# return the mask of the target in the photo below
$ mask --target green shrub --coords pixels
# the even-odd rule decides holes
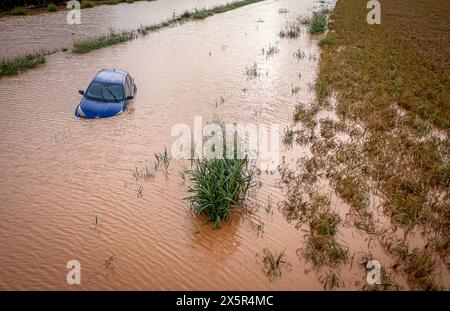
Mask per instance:
[[[16,7],[12,10],[10,12],[11,15],[26,15],[28,13],[28,9],[27,9],[23,7],[20,6]]]

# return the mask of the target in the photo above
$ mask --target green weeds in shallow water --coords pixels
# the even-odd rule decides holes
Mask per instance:
[[[192,194],[185,199],[191,203],[193,212],[198,215],[203,213],[207,215],[209,220],[213,221],[215,228],[221,227],[222,223],[229,218],[233,209],[238,209],[244,206],[247,202],[249,190],[256,185],[254,179],[255,173],[247,159],[206,159],[197,160],[195,169],[187,171],[191,184],[188,188],[188,192]]]
[[[56,12],[58,11],[58,7],[53,3],[49,3],[51,4],[48,4],[47,9],[48,12]]]
[[[38,53],[32,54],[17,57],[13,59],[4,59],[0,61],[0,77],[7,76],[16,75],[22,72],[36,67],[46,62],[46,58],[44,53]]]
[[[11,15],[27,15],[28,13],[28,9],[24,7],[20,6],[16,7],[12,10],[10,12]]]
[[[296,20],[289,22],[287,22],[283,29],[279,32],[279,36],[282,38],[289,38],[293,39],[299,37],[301,33],[301,24],[299,19],[296,19]]]
[[[155,170],[157,170],[160,165],[163,165],[165,171],[166,177],[168,173],[168,169],[170,165],[171,159],[171,157],[166,147],[165,147],[163,153],[155,153],[155,157],[156,161],[155,166]]]
[[[107,35],[101,37],[88,39],[76,42],[73,47],[73,53],[82,54],[87,53],[93,50],[99,49],[104,47],[112,45],[131,40],[135,37],[135,33],[126,31],[127,32],[123,32],[117,33],[118,32],[113,32]]]
[[[248,79],[250,79],[258,77],[260,75],[257,64],[255,62],[253,65],[249,67],[247,65],[244,72]]]
[[[94,7],[94,3],[91,1],[87,0],[83,0],[82,2],[81,0],[80,7],[82,9],[90,8]]]
[[[281,276],[283,268],[289,271],[293,268],[287,260],[287,256],[285,254],[285,250],[279,253],[273,252],[269,248],[264,248],[262,255],[262,261],[264,266],[263,269],[264,274],[268,277],[270,282],[276,278]]]
[[[309,23],[308,29],[309,33],[314,34],[322,33],[326,30],[328,22],[327,16],[324,12],[320,11],[322,12],[314,12],[312,17]]]
[[[119,4],[119,0],[106,0],[105,4],[106,3],[108,5],[115,5]]]

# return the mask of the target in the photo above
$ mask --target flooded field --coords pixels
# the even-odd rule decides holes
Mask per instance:
[[[162,1],[141,1],[130,4],[121,2],[117,5],[99,5],[89,9],[81,9],[81,24],[68,25],[65,18],[70,10],[64,10],[54,13],[47,13],[28,16],[7,16],[0,18],[0,41],[2,45],[0,52],[0,58],[11,58],[20,55],[42,50],[49,51],[72,47],[73,42],[94,36],[100,36],[108,33],[112,30],[133,30],[138,28],[142,25],[152,25],[171,18],[174,14],[178,15],[187,10],[192,11],[196,8],[208,8],[212,6],[229,2],[225,0],[166,0]]]
[[[300,16],[310,16],[319,4],[315,1],[267,0],[208,18],[155,32],[132,41],[80,55],[60,52],[50,55],[45,65],[17,76],[0,80],[0,158],[2,165],[0,184],[0,289],[20,290],[321,290],[328,283],[329,269],[316,269],[300,255],[299,249],[305,245],[305,229],[288,220],[280,208],[287,199],[279,171],[261,172],[253,203],[260,207],[255,213],[241,217],[237,213],[218,230],[204,224],[204,219],[193,216],[186,201],[187,185],[179,173],[189,167],[189,162],[172,159],[167,175],[160,168],[150,181],[133,177],[134,170],[154,166],[155,154],[170,148],[175,138],[171,136],[172,126],[183,123],[192,128],[195,116],[201,116],[204,123],[214,120],[280,125],[281,130],[291,126],[294,107],[315,101],[314,81],[320,56],[319,37],[312,36],[303,28],[299,38],[280,38],[279,33],[287,23]],[[85,89],[93,75],[102,68],[120,68],[132,73],[139,89],[132,107],[121,115],[108,119],[82,120],[73,116],[80,99],[78,89]],[[188,8],[207,6],[222,1],[158,1],[136,3],[136,12],[124,11],[125,5],[112,7],[100,6],[86,12],[86,25],[76,32],[76,37],[106,30],[111,26],[134,28],[145,22],[151,24]],[[348,262],[339,269],[338,290],[360,290],[365,286],[367,272],[362,258],[368,253],[385,265],[394,263],[375,239],[349,225],[344,225],[337,233],[335,240],[349,248]],[[2,55],[47,44],[47,40],[34,33],[35,42],[27,43],[26,36],[12,35],[2,27],[17,27],[0,18]],[[284,250],[290,267],[272,281],[262,271],[261,255],[265,247],[277,253]],[[283,145],[281,155],[288,166],[293,167],[301,157],[310,156],[311,151],[299,144]],[[350,208],[334,191],[324,177],[319,190],[330,197],[332,207],[344,220]],[[81,263],[81,286],[69,286],[66,282],[66,262],[74,259]],[[378,215],[379,198],[372,193],[369,209]],[[450,286],[450,279],[445,267],[438,278],[446,287]],[[257,76],[249,77],[244,71],[256,64]],[[396,283],[408,290],[403,275],[396,275]],[[10,34],[17,40],[10,47],[3,44]],[[424,242],[419,235],[411,241],[416,246],[422,246]],[[22,18],[39,22],[47,16],[43,15]],[[331,112],[321,112],[319,118],[334,117]],[[380,212],[376,219],[384,225],[387,221]],[[60,28],[62,39],[68,31]],[[140,10],[140,6],[153,9]]]

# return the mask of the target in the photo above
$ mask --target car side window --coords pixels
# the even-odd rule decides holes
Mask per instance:
[[[130,78],[127,74],[126,79],[126,92],[127,96],[132,95],[130,84]]]

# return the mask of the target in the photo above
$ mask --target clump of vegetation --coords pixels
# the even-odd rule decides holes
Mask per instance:
[[[186,198],[192,205],[194,213],[198,215],[203,213],[207,215],[209,220],[213,221],[215,228],[220,227],[224,221],[229,218],[233,209],[240,208],[245,205],[248,197],[249,190],[255,185],[254,180],[254,172],[250,166],[249,162],[246,158],[242,159],[205,159],[197,160],[196,168],[187,172],[190,178],[191,184],[187,189],[192,195]]]
[[[90,8],[94,7],[94,3],[91,1],[87,0],[83,0],[82,2],[81,0],[80,7],[82,9]]]
[[[301,58],[302,60],[305,56],[305,55],[304,51],[299,48],[299,49],[296,50],[293,55],[300,60]]]
[[[288,145],[292,145],[294,138],[294,132],[292,128],[290,127],[288,127],[284,129],[284,135],[282,140],[283,144]]]
[[[319,109],[316,105],[312,105],[308,109],[305,104],[297,104],[294,111],[293,115],[293,119],[294,123],[300,122],[308,128],[312,128],[311,129],[315,127],[317,123],[315,119],[316,116]]]
[[[314,34],[322,33],[326,30],[328,22],[327,16],[324,12],[320,11],[321,12],[314,12],[312,17],[309,23],[309,25],[308,29],[309,33]]]
[[[274,45],[270,44],[269,45],[266,51],[265,47],[264,49],[263,47],[261,51],[262,53],[262,55],[266,55],[266,58],[268,58],[276,54],[280,51],[277,45],[278,45],[278,43],[277,41]]]
[[[135,2],[135,0],[126,0],[126,3],[131,4]]]
[[[49,5],[48,3],[47,10],[49,12],[57,12],[58,10],[57,4],[56,6],[54,3],[50,3]]]
[[[262,256],[263,258],[263,266],[264,264],[263,270],[264,274],[268,277],[271,282],[275,277],[280,277],[282,273],[282,267],[289,271],[293,268],[287,260],[287,256],[285,254],[285,250],[279,253],[273,252],[269,248],[264,248]]]
[[[106,4],[109,5],[115,5],[119,4],[119,0],[106,0]]]
[[[248,207],[250,190],[256,186],[256,170],[252,162],[247,157],[240,154],[239,137],[235,136],[233,139],[234,151],[231,157],[227,149],[227,137],[223,123],[222,125],[223,131],[221,156],[207,157],[196,160],[194,168],[185,172],[189,178],[190,184],[188,187],[188,191],[191,195],[185,198],[191,205],[191,210],[197,215],[204,214],[208,217],[208,221],[212,221],[215,228],[221,227],[224,221],[229,219],[233,210],[240,210],[245,207],[245,211],[252,211]],[[194,153],[192,145],[191,153]]]
[[[208,17],[209,15],[206,9],[198,10],[196,9],[194,13],[192,14],[192,18],[195,19],[204,19]]]
[[[321,46],[325,46],[332,45],[333,43],[332,39],[328,37],[326,37],[321,39],[320,38],[318,45]]]
[[[38,53],[34,54],[30,54],[23,56],[19,56],[15,58],[11,59],[2,59],[0,62],[0,77],[14,75],[16,75],[22,72],[36,67],[46,62],[46,58],[44,53]]]
[[[168,171],[168,169],[170,165],[171,159],[169,152],[168,153],[166,146],[164,149],[164,153],[155,153],[156,162],[155,165],[155,172],[161,164],[162,165],[163,165],[165,172],[165,173],[167,177]]]
[[[280,8],[278,11],[279,14],[286,14],[290,11],[288,9],[284,8]]]
[[[24,15],[28,14],[28,9],[24,7],[20,6],[15,7],[12,11],[11,9],[10,13],[12,15]]]
[[[131,40],[136,36],[133,32],[123,32],[119,33],[113,32],[103,37],[89,39],[76,42],[73,46],[73,53],[81,54],[85,53],[108,46],[112,45]]]
[[[296,38],[300,36],[301,32],[301,23],[299,19],[296,19],[296,20],[289,22],[287,22],[283,29],[279,32],[279,36],[282,38]]]
[[[219,13],[223,13],[240,7],[251,4],[259,2],[265,0],[241,0],[239,1],[231,2],[226,4],[220,5],[217,6],[210,9],[208,9],[208,12],[215,14]]]
[[[258,68],[257,63],[254,63],[253,65],[249,67],[247,65],[244,72],[249,79],[255,78],[259,76],[259,72]]]

